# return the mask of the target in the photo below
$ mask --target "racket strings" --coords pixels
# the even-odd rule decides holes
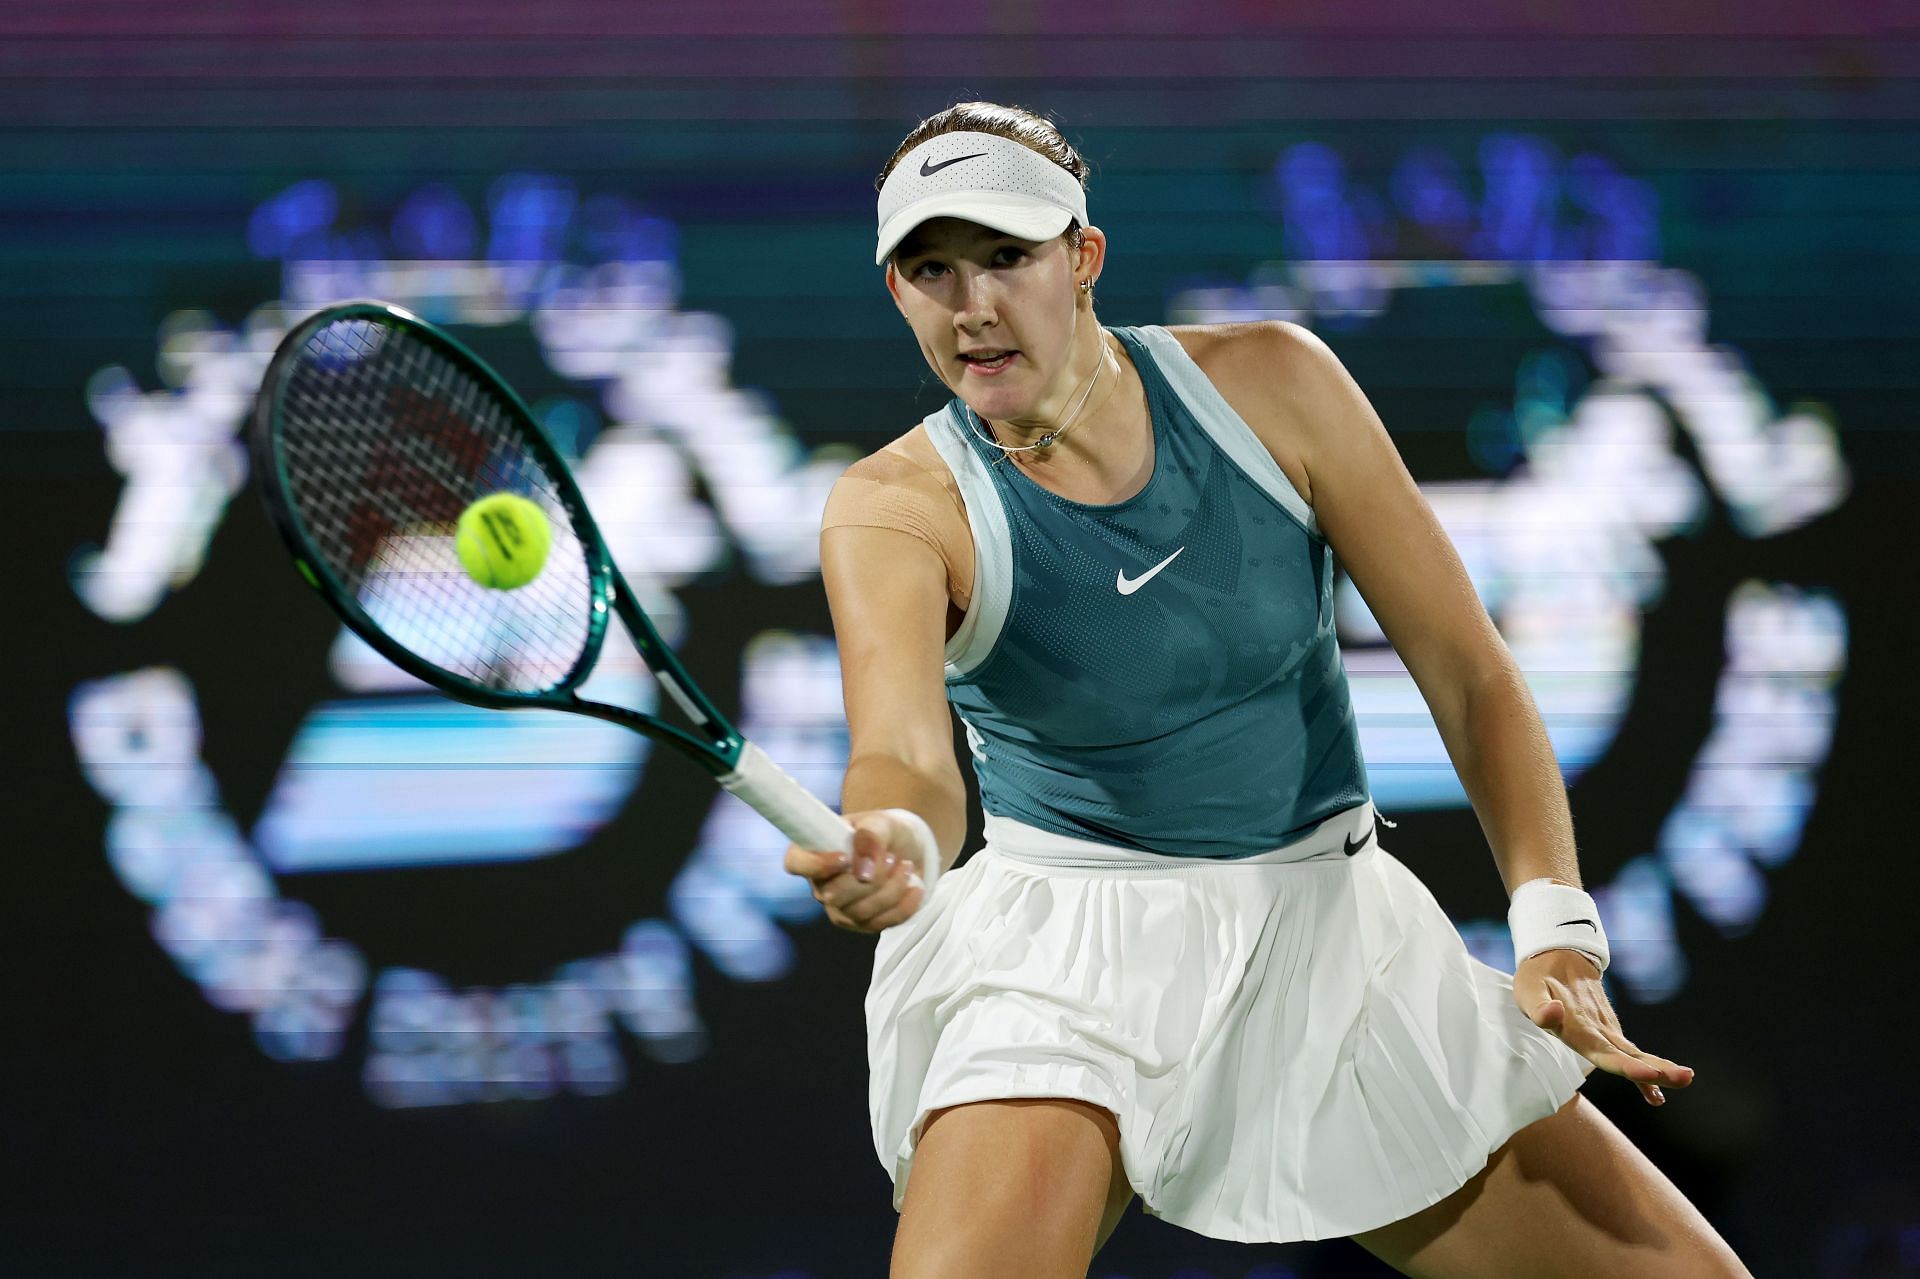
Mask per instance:
[[[440,670],[485,688],[526,694],[555,688],[574,676],[587,653],[593,604],[588,557],[554,477],[528,442],[531,425],[502,395],[438,347],[405,331],[364,319],[345,319],[317,329],[287,381],[279,416],[282,484],[324,566],[389,638]],[[496,492],[513,492],[534,501],[548,517],[553,534],[545,566],[533,581],[515,590],[488,590],[466,575],[456,552],[457,518],[473,501]]]

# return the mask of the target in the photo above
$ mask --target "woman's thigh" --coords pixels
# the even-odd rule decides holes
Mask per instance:
[[[1042,1098],[987,1101],[942,1109],[930,1118],[915,1150],[892,1257],[891,1279],[960,1279],[967,1276],[1081,1277],[1131,1194],[1122,1166],[1116,1121],[1107,1109],[1074,1099]]]
[[[1631,1274],[1636,1279],[1713,1279],[1751,1276],[1711,1226],[1658,1168],[1583,1096],[1577,1096],[1558,1112],[1519,1131],[1491,1157],[1488,1165],[1449,1197],[1396,1223],[1353,1237],[1367,1250],[1416,1279],[1463,1279],[1491,1275],[1549,1279]]]

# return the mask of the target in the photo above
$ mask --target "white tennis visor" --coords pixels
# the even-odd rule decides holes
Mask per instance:
[[[878,199],[878,239],[875,262],[880,266],[915,227],[935,217],[962,218],[1022,239],[1040,241],[1063,233],[1073,220],[1089,226],[1084,191],[1072,174],[1023,144],[996,135],[977,132],[955,132],[934,137],[904,156],[884,181]]]

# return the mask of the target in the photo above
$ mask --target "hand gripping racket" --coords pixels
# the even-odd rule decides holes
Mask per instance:
[[[251,423],[251,449],[266,505],[304,577],[354,632],[397,666],[459,701],[498,709],[545,707],[588,715],[638,731],[691,757],[798,845],[819,850],[850,852],[852,828],[737,731],[687,675],[617,570],[571,474],[518,395],[463,345],[431,324],[387,303],[355,302],[326,308],[295,327],[280,344],[263,380]],[[456,522],[474,501],[504,491],[535,502],[551,525],[550,549],[540,573],[518,590],[492,590],[467,575],[456,549]],[[585,699],[577,691],[600,654],[610,615],[617,616],[662,687],[695,728],[690,732],[642,712]],[[921,868],[926,891],[931,889],[938,864]]]

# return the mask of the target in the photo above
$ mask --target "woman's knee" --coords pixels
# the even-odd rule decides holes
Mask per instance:
[[[1087,1102],[1064,1098],[1019,1098],[970,1103],[936,1111],[930,1117],[917,1144],[908,1187],[909,1199],[918,1185],[929,1192],[956,1192],[977,1203],[997,1195],[1037,1214],[1056,1207],[1075,1211],[1086,1202],[1101,1207],[1120,1163],[1118,1126],[1110,1110]]]
[[[1117,1124],[1109,1111],[1089,1103],[1059,1097],[970,1103],[937,1111],[929,1119],[916,1146],[903,1204],[892,1269],[894,1279],[1008,1274],[1083,1275],[1092,1257],[1117,1178],[1123,1186]]]

